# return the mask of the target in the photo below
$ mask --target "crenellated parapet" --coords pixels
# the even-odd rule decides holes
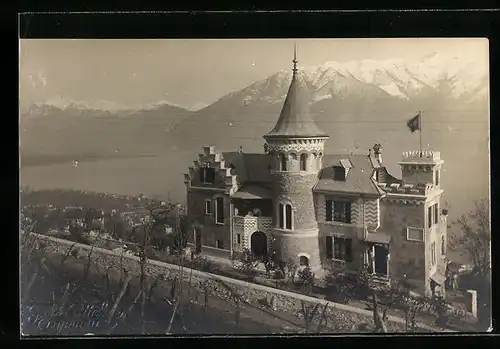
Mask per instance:
[[[440,156],[440,152],[431,150],[414,150],[412,151],[407,151],[402,154],[402,159],[399,163],[401,170],[401,175],[403,183],[416,185],[423,189],[426,185],[433,184],[436,188],[440,186],[441,169],[444,162]]]
[[[439,151],[427,150],[413,150],[411,151],[407,151],[402,154],[401,164],[406,163],[416,163],[420,164],[425,163],[434,164],[438,164],[442,162]]]
[[[393,183],[389,185],[385,183],[378,183],[379,187],[383,189],[385,193],[396,194],[400,194],[420,196],[425,196],[430,193],[434,189],[434,185],[431,183],[421,185],[407,184]]]
[[[425,201],[425,197],[420,198],[414,197],[406,197],[394,195],[390,195],[383,198],[383,202],[401,205],[411,205],[416,206],[421,205],[425,205],[426,199]]]

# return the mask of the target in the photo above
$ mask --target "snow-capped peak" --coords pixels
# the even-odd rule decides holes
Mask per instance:
[[[388,95],[402,99],[411,99],[420,95],[423,90],[434,90],[438,93],[443,80],[450,84],[451,97],[456,98],[472,99],[482,96],[487,89],[487,85],[488,67],[483,63],[452,54],[437,52],[432,52],[412,61],[406,61],[400,58],[395,58],[382,60],[366,59],[341,62],[332,60],[320,65],[310,66],[299,66],[299,73],[313,89],[313,100],[320,100],[334,96],[338,97],[369,94]],[[266,79],[258,81],[246,88],[230,95],[242,95],[245,104],[259,100],[275,103],[283,100],[291,78],[291,72],[287,70],[282,70],[270,76]]]
[[[152,110],[168,106],[183,108],[169,101],[163,100],[151,103],[132,105],[127,105],[111,101],[102,100],[88,101],[77,101],[65,98],[61,96],[58,96],[42,102],[37,102],[33,103],[28,107],[21,110],[29,114],[38,114],[43,115],[51,113],[54,110],[74,110],[89,111],[89,110],[106,113],[125,113],[143,110]]]
[[[61,96],[58,96],[42,102],[37,102],[33,104],[38,107],[45,106],[49,106],[58,108],[64,110],[69,108],[85,110],[116,111],[125,110],[130,109],[130,107],[115,102],[102,100],[88,101],[78,101],[67,99]]]

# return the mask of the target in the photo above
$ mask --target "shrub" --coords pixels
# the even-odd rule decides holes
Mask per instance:
[[[246,279],[250,281],[254,279],[257,273],[255,269],[256,265],[258,262],[253,255],[250,250],[246,249],[242,252],[242,253],[239,259],[239,264],[237,268],[241,273],[245,275]]]
[[[309,267],[306,267],[301,270],[299,270],[298,274],[298,278],[300,283],[303,287],[306,294],[310,293],[314,284],[314,275],[311,271]]]
[[[344,304],[348,303],[352,296],[352,291],[354,287],[353,280],[351,280],[347,277],[343,268],[331,268],[328,273],[322,280],[324,287],[326,290],[327,296],[330,300]]]
[[[214,262],[202,256],[196,256],[191,263],[195,269],[202,270],[200,271],[212,273],[217,270],[216,265]]]

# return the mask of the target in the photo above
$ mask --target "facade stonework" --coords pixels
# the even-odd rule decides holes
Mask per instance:
[[[294,230],[304,230],[317,229],[317,222],[314,213],[314,206],[312,189],[317,180],[317,174],[301,174],[275,173],[273,176],[275,180],[274,185],[275,187],[276,203],[291,203],[294,212],[293,217],[293,224]],[[275,220],[275,225],[278,225]]]
[[[382,281],[405,278],[421,293],[429,294],[444,283],[443,264],[446,260],[447,227],[446,214],[442,214],[440,176],[442,162],[439,151],[411,151],[403,153],[400,160],[401,178],[392,176],[382,162],[382,146],[377,144],[366,154],[324,154],[324,147],[329,137],[320,130],[305,110],[307,103],[301,102],[301,92],[304,88],[294,72],[288,94],[275,127],[264,136],[264,154],[246,153],[241,149],[237,152],[217,152],[213,146],[206,147],[185,176],[189,221],[202,238],[190,240],[205,254],[204,247],[230,254],[247,248],[258,257],[270,256],[276,260],[291,260],[298,265],[310,267],[315,270],[326,269],[334,265],[343,265],[348,271],[355,272],[365,267],[373,277]],[[206,199],[212,204],[222,195],[223,199],[224,224],[217,223],[214,215],[219,209],[213,205],[210,214],[206,214]],[[207,179],[203,175],[204,171],[213,171],[217,174]]]
[[[318,236],[317,231],[311,235],[305,234],[301,237],[300,234],[288,234],[275,229],[273,232],[273,248],[276,252],[277,259],[284,261],[292,260],[299,265],[300,254],[307,257],[309,261],[309,265],[313,268],[320,266],[320,254],[318,242]]]

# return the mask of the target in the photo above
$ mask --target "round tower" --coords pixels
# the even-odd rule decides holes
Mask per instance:
[[[308,101],[304,99],[304,85],[300,80],[297,73],[297,61],[294,53],[292,80],[282,109],[278,120],[274,128],[262,138],[266,139],[267,151],[275,158],[270,170],[273,177],[274,195],[274,210],[272,238],[272,247],[276,254],[277,260],[285,261],[290,260],[299,265],[315,269],[321,266],[319,251],[318,228],[314,206],[313,189],[318,179],[318,173],[321,169],[325,142],[329,137],[317,127],[307,109]]]

